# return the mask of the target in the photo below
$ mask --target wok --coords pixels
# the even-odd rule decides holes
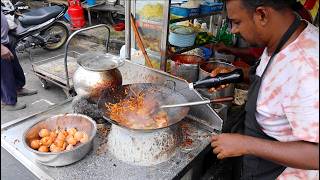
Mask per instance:
[[[154,128],[156,127],[150,128],[135,128],[129,127],[114,120],[110,118],[108,108],[106,108],[106,103],[110,103],[114,104],[126,99],[137,96],[137,94],[142,93],[146,94],[146,96],[150,97],[158,102],[157,106],[151,107],[154,109],[150,109],[150,112],[155,112],[160,111],[160,106],[166,104],[175,104],[186,103],[187,99],[181,94],[177,91],[164,85],[147,83],[139,83],[135,84],[117,86],[113,88],[109,88],[103,91],[99,99],[98,103],[98,107],[102,114],[104,119],[105,119],[111,123],[124,128],[131,130],[148,132],[161,129],[166,128],[175,124],[179,122],[187,115],[189,111],[189,107],[177,107],[173,108],[161,109],[161,111],[165,111],[168,116],[168,124],[161,127]]]

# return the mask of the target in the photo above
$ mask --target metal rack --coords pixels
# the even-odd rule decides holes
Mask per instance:
[[[170,56],[174,54],[179,54],[205,45],[206,44],[199,45],[195,45],[190,47],[184,48],[182,48],[176,51],[169,55],[168,50],[170,45],[168,41],[169,31],[169,25],[173,23],[184,21],[191,20],[198,18],[210,17],[210,26],[209,31],[213,33],[213,29],[215,18],[214,20],[214,15],[221,14],[224,12],[222,11],[209,13],[207,14],[202,14],[194,16],[187,17],[175,19],[170,19],[170,6],[172,5],[171,0],[163,0],[163,21],[161,22],[155,22],[154,24],[161,26],[160,50],[161,51],[157,53],[160,55],[160,68],[161,70],[166,72],[167,70],[166,69],[167,61]],[[140,1],[138,0],[133,0],[129,1],[125,1],[125,26],[126,24],[125,31],[125,37],[126,53],[125,55],[126,59],[130,60],[131,56],[131,47],[135,47],[135,43],[134,37],[131,37],[131,29],[130,18],[128,18],[132,12],[135,15],[136,10],[135,7],[137,1]]]

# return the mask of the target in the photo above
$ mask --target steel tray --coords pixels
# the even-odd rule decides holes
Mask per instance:
[[[33,71],[35,72],[37,76],[44,77],[53,81],[61,83],[65,85],[67,84],[67,81],[64,60],[64,54],[62,54],[50,58],[35,62],[32,63],[33,67]],[[69,51],[67,54],[68,58],[67,59],[68,72],[70,85],[72,86],[72,81],[73,75],[77,69],[78,65],[76,59],[81,54],[75,51]]]

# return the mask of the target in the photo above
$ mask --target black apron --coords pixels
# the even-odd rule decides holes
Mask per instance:
[[[275,55],[280,51],[283,46],[299,26],[301,21],[298,15],[295,20],[281,39],[276,49],[271,56],[266,67],[264,71],[260,77],[256,75],[256,69],[260,62],[260,60],[251,68],[250,73],[250,79],[251,83],[250,87],[248,91],[248,97],[245,109],[240,116],[241,117],[233,127],[230,132],[237,133],[241,133],[250,136],[268,140],[277,141],[277,140],[269,136],[263,132],[261,128],[256,119],[257,100],[262,80]],[[248,180],[272,180],[277,178],[286,168],[286,167],[264,159],[250,155],[246,155],[246,156],[235,158],[234,164],[239,167],[236,172],[235,179]]]

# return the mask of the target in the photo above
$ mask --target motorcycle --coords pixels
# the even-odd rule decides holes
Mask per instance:
[[[4,14],[7,15],[9,14],[14,16],[14,22],[17,27],[9,31],[9,36],[12,37],[17,52],[24,52],[28,48],[41,47],[48,50],[55,50],[63,46],[66,42],[69,36],[69,29],[67,23],[63,20],[65,12],[67,11],[67,6],[63,5],[58,5],[43,7],[36,9],[27,10],[27,12],[21,13],[21,11],[26,9],[20,7],[26,7],[21,2],[17,2],[16,4],[10,7],[9,3],[5,4],[1,3],[2,9]]]

